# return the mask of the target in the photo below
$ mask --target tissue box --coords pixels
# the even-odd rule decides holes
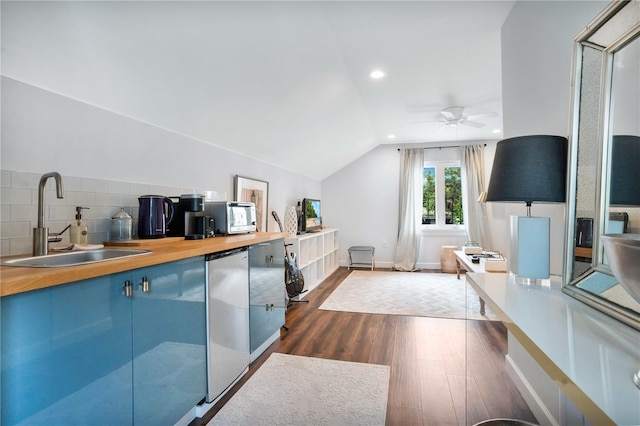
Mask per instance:
[[[481,247],[477,246],[467,246],[463,247],[463,253],[466,255],[482,254],[483,251]]]
[[[487,258],[481,258],[480,263],[486,272],[507,272],[507,263],[505,257],[499,256],[501,257]]]

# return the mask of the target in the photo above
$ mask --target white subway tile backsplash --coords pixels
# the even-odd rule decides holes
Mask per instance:
[[[3,256],[8,255],[11,253],[10,246],[10,239],[4,239],[4,238],[0,240],[0,255]]]
[[[32,236],[28,238],[17,238],[9,240],[9,253],[6,255],[13,254],[32,254],[33,244]],[[2,254],[5,255],[5,253]]]
[[[173,187],[66,176],[63,176],[64,199],[57,199],[54,179],[48,179],[44,196],[44,208],[45,224],[51,232],[61,232],[68,224],[75,224],[75,206],[89,207],[89,210],[83,210],[83,220],[89,229],[89,243],[100,244],[108,240],[111,222],[110,218],[124,207],[126,212],[132,216],[134,237],[137,233],[138,197],[142,195],[153,194],[169,196],[178,196],[185,193],[201,193],[197,189]],[[32,250],[32,228],[37,226],[38,185],[42,174],[1,170],[0,175],[2,188],[0,192],[1,207],[0,212],[0,246],[3,255],[18,254],[30,254]],[[69,230],[62,235],[62,241],[51,246],[69,244]]]
[[[84,210],[85,213],[83,217],[89,220],[109,220],[116,213],[120,211],[120,207],[100,205],[92,206],[90,210]]]
[[[12,178],[12,183],[11,187],[15,188],[32,189],[36,189],[39,187],[39,183],[41,175],[33,173],[19,172],[14,172]]]
[[[44,206],[63,206],[69,204],[67,203],[69,191],[65,189],[63,192],[63,198],[57,198],[57,193],[54,188],[54,190],[46,190],[43,195],[44,199]],[[32,193],[33,203],[37,209],[38,195],[38,190],[33,190]]]
[[[98,179],[92,179],[82,178],[82,192],[99,192],[104,193],[108,192],[108,185],[107,181]]]
[[[100,233],[90,234],[89,237],[89,244],[103,244],[104,242],[109,240],[109,237],[108,233],[102,232]]]
[[[23,238],[31,236],[31,222],[0,222],[0,234],[4,240],[4,238]]]
[[[127,196],[125,195],[110,193],[96,193],[96,204],[106,206],[120,206],[125,207],[124,201]]]
[[[103,220],[101,221],[94,221],[93,220],[91,229],[96,233],[106,233],[110,231],[110,221]]]
[[[131,194],[136,196],[152,194],[152,185],[133,183],[131,186]]]
[[[97,197],[95,192],[87,192],[69,191],[65,194],[66,204],[68,205],[88,207],[92,205],[96,205],[96,201]]]
[[[131,195],[131,190],[132,184],[124,182],[107,181],[107,189],[105,192],[117,194],[127,195]]]
[[[12,185],[12,172],[4,170],[0,170],[0,187],[4,188],[7,187],[11,187]]]
[[[46,207],[45,217],[48,223],[51,221],[64,221],[70,223],[75,220],[75,206],[65,205],[59,206],[52,206]]]
[[[8,217],[12,221],[29,221],[34,223],[37,222],[37,205],[12,205],[6,207],[10,207],[10,214]]]
[[[63,176],[63,181],[64,191],[82,191],[82,179],[77,177],[71,177]]]
[[[0,204],[0,221],[11,221],[11,210],[12,206],[10,205],[6,205],[2,204],[1,206]]]
[[[28,189],[4,188],[0,194],[0,201],[2,205],[11,205],[15,204],[24,205],[32,204],[32,191]]]

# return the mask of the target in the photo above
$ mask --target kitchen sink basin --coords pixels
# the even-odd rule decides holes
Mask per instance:
[[[40,267],[45,268],[74,266],[117,259],[125,257],[142,255],[152,253],[148,250],[132,249],[98,249],[96,250],[78,251],[49,255],[20,258],[3,261],[2,265],[6,266],[29,267]]]

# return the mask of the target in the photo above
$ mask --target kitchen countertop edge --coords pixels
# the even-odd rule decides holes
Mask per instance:
[[[278,232],[260,232],[258,233],[240,234],[222,237],[218,237],[201,240],[185,240],[181,238],[154,240],[138,240],[128,248],[150,250],[151,254],[114,259],[107,261],[67,267],[40,268],[0,266],[0,296],[5,297],[11,295],[45,288],[91,278],[123,272],[217,252],[268,242],[287,237],[289,234]],[[113,245],[123,249],[121,245]],[[26,255],[10,257],[22,257]]]

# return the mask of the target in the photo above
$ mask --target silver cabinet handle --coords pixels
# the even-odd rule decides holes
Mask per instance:
[[[140,286],[144,294],[145,293],[149,293],[150,289],[150,283],[147,277],[145,276],[146,277],[142,277],[142,281],[140,282]]]
[[[133,287],[131,281],[127,280],[124,283],[123,288],[124,296],[127,297],[132,297],[133,291]]]

